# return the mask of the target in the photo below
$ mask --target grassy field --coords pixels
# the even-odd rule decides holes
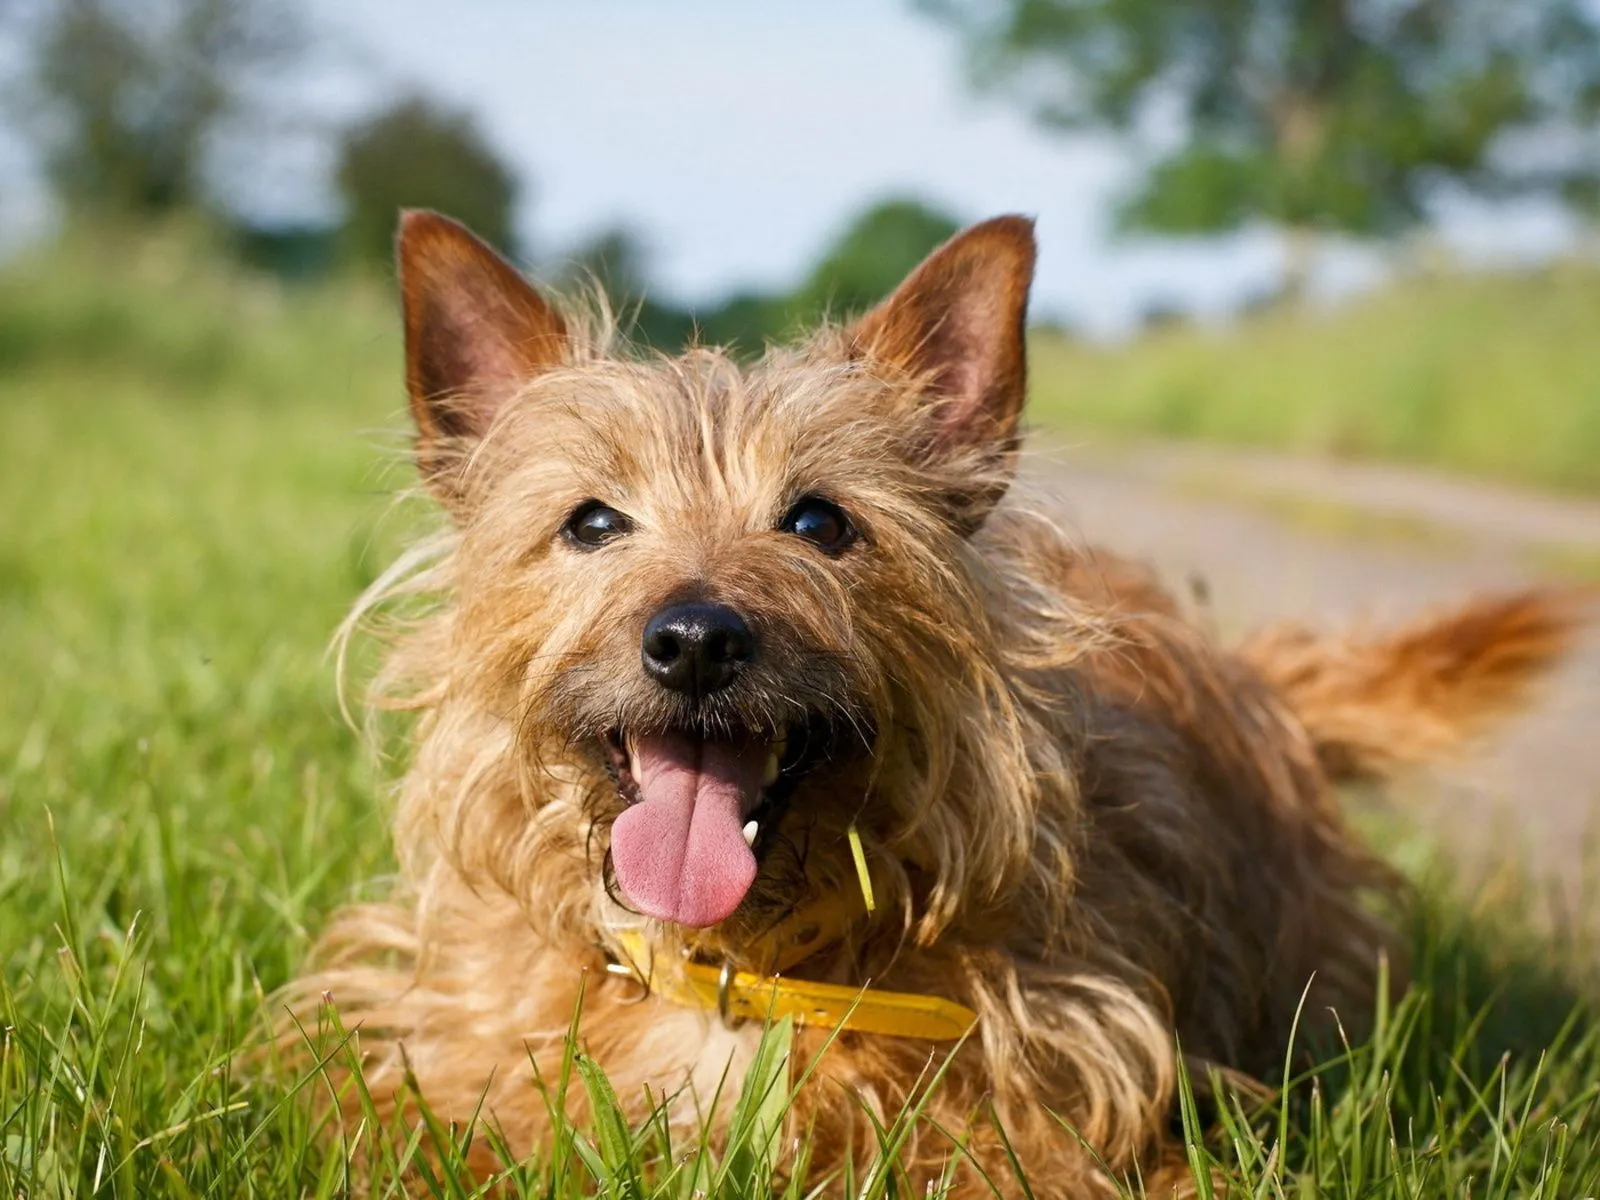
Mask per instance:
[[[1226,330],[1176,326],[1150,334],[1129,347],[1099,347],[1039,337],[1034,346],[1034,419],[1045,425],[1094,428],[1139,437],[1211,440],[1313,453],[1403,461],[1550,488],[1600,493],[1600,280],[1600,266],[1567,263],[1530,273],[1412,279],[1314,320],[1288,310],[1267,312]]]
[[[361,1129],[318,1140],[293,1072],[233,1067],[234,1052],[259,1034],[265,996],[290,975],[325,912],[390,871],[379,771],[340,720],[324,645],[345,607],[419,517],[388,499],[407,474],[398,464],[398,340],[387,294],[361,285],[297,292],[222,272],[192,238],[89,242],[12,268],[0,281],[0,663],[0,1192],[11,1197],[345,1195],[352,1155],[374,1165],[374,1195],[397,1194],[399,1170],[429,1144],[448,1163],[462,1132]],[[1193,1160],[1227,1169],[1237,1195],[1359,1197],[1562,1197],[1600,1194],[1600,1031],[1581,995],[1597,966],[1581,913],[1552,933],[1536,898],[1510,878],[1465,900],[1444,876],[1427,876],[1416,918],[1420,982],[1365,1041],[1261,1110],[1230,1110],[1219,1124],[1185,1110]],[[603,1119],[508,1169],[512,1195],[768,1195],[782,1085],[747,1097],[741,1147],[667,1147],[657,1126],[635,1131]],[[901,1195],[893,1170],[895,1126],[875,1168],[850,1181],[796,1178],[786,1193]],[[579,1057],[568,1082],[605,1104],[604,1080]],[[1156,355],[1219,353],[1181,340],[1151,350]],[[441,1173],[428,1191],[463,1196],[467,1187]],[[1298,391],[1289,358],[1279,358],[1285,393]]]

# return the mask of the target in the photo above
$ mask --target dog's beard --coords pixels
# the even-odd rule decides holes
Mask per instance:
[[[613,786],[594,790],[599,824],[611,826],[604,878],[615,899],[646,916],[695,929],[720,924],[749,901],[770,908],[777,890],[793,891],[804,845],[783,829],[797,803],[811,805],[816,781],[841,778],[840,770],[871,760],[876,726],[853,695],[841,661],[828,655],[807,655],[797,670],[755,669],[728,687],[698,698],[672,692],[642,679],[615,684],[628,673],[590,659],[545,678],[547,689],[530,707],[535,730],[564,730],[567,747],[605,769]]]
[[[619,797],[625,806],[612,827],[611,859],[619,891],[629,904],[647,916],[699,929],[725,921],[745,900],[765,860],[782,836],[781,827],[799,789],[821,768],[867,752],[867,744],[842,745],[833,724],[819,717],[786,727],[775,736],[749,731],[707,733],[693,728],[643,733],[617,728],[600,739]]]
[[[757,866],[753,850],[765,789],[778,780],[784,744],[757,737],[704,737],[691,731],[639,734],[617,732],[610,745],[634,800],[612,826],[611,852],[620,888],[633,905],[648,916],[695,928],[717,924],[738,908],[755,877]]]

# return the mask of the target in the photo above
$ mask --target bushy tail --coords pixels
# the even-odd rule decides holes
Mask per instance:
[[[1330,778],[1345,780],[1386,776],[1399,768],[1444,758],[1495,718],[1524,702],[1532,684],[1571,648],[1585,622],[1594,615],[1597,590],[1543,588],[1479,600],[1453,611],[1432,615],[1388,634],[1331,636],[1296,627],[1280,627],[1258,634],[1241,647],[1241,653],[1284,697],[1307,729]]]

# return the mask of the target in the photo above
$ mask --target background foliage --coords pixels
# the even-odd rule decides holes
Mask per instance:
[[[378,887],[393,868],[382,798],[393,764],[376,764],[341,721],[324,645],[348,603],[432,511],[390,498],[408,484],[396,308],[382,275],[396,206],[444,207],[566,289],[598,281],[623,302],[641,341],[669,350],[695,337],[752,351],[825,313],[842,316],[871,304],[965,217],[904,195],[866,205],[789,285],[689,307],[653,288],[650,247],[625,225],[564,248],[516,225],[520,178],[467,113],[411,92],[346,129],[323,131],[342,207],[331,225],[261,226],[227,202],[218,145],[248,146],[280,116],[281,89],[315,42],[292,0],[19,0],[0,8],[0,30],[21,39],[2,98],[35,145],[64,214],[59,236],[0,265],[0,510],[0,1110],[0,1190],[15,1197],[317,1195],[471,1191],[456,1165],[471,1134],[435,1123],[319,1129],[303,1097],[326,1083],[278,1063],[240,1058],[331,907]],[[969,43],[981,73],[1060,127],[1106,131],[1140,148],[1143,169],[1119,216],[1124,228],[1198,234],[1251,222],[1388,239],[1422,220],[1441,185],[1493,196],[1532,190],[1583,206],[1595,192],[1596,10],[1567,0],[1200,0],[946,0],[935,7]],[[1600,267],[1579,260],[1522,273],[1411,275],[1334,313],[1270,305],[1217,331],[1170,312],[1125,346],[1090,345],[1041,329],[1034,338],[1034,419],[1054,429],[1213,439],[1415,462],[1600,493]],[[1417,983],[1374,1030],[1263,1107],[1183,1105],[1177,1117],[1204,1196],[1217,1167],[1242,1195],[1331,1197],[1563,1196],[1600,1193],[1600,1024],[1594,1019],[1594,916],[1584,898],[1552,918],[1535,886],[1508,873],[1485,883],[1417,869]],[[574,1046],[557,1088],[582,1089],[596,1115],[506,1169],[509,1195],[904,1195],[894,1156],[917,1111],[892,1114],[857,1178],[808,1179],[803,1136],[779,1143],[783,1033],[775,1033],[747,1090],[733,1146],[672,1145],[661,1120],[629,1128],[597,1067]],[[1407,864],[1422,857],[1385,823],[1382,842]],[[330,1054],[349,1053],[332,1026],[310,1034]]]
[[[1178,5],[1135,0],[924,0],[924,6],[953,24],[968,41],[979,80],[1015,93],[1044,123],[1067,130],[1099,128],[1140,141],[1144,169],[1116,214],[1124,228],[1181,234],[1212,234],[1255,220],[1291,230],[1389,236],[1423,222],[1438,191],[1447,186],[1496,197],[1540,191],[1591,204],[1600,185],[1600,145],[1593,126],[1600,109],[1600,10],[1582,0],[1348,0],[1203,0]]]

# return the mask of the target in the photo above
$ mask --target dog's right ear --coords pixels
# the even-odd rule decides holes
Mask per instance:
[[[408,392],[417,434],[418,468],[430,487],[449,506],[459,501],[459,470],[504,403],[527,381],[563,362],[567,346],[567,328],[558,311],[502,257],[457,222],[429,210],[406,210],[401,215],[398,238],[398,262],[403,304]]]
[[[1016,215],[995,218],[966,229],[932,252],[886,300],[862,317],[849,332],[856,353],[922,380],[933,417],[930,444],[922,449],[931,457],[974,451],[989,464],[973,485],[945,498],[954,524],[968,533],[977,528],[1006,490],[1018,453],[1018,427],[1026,389],[1026,309],[1036,256],[1032,220]]]

